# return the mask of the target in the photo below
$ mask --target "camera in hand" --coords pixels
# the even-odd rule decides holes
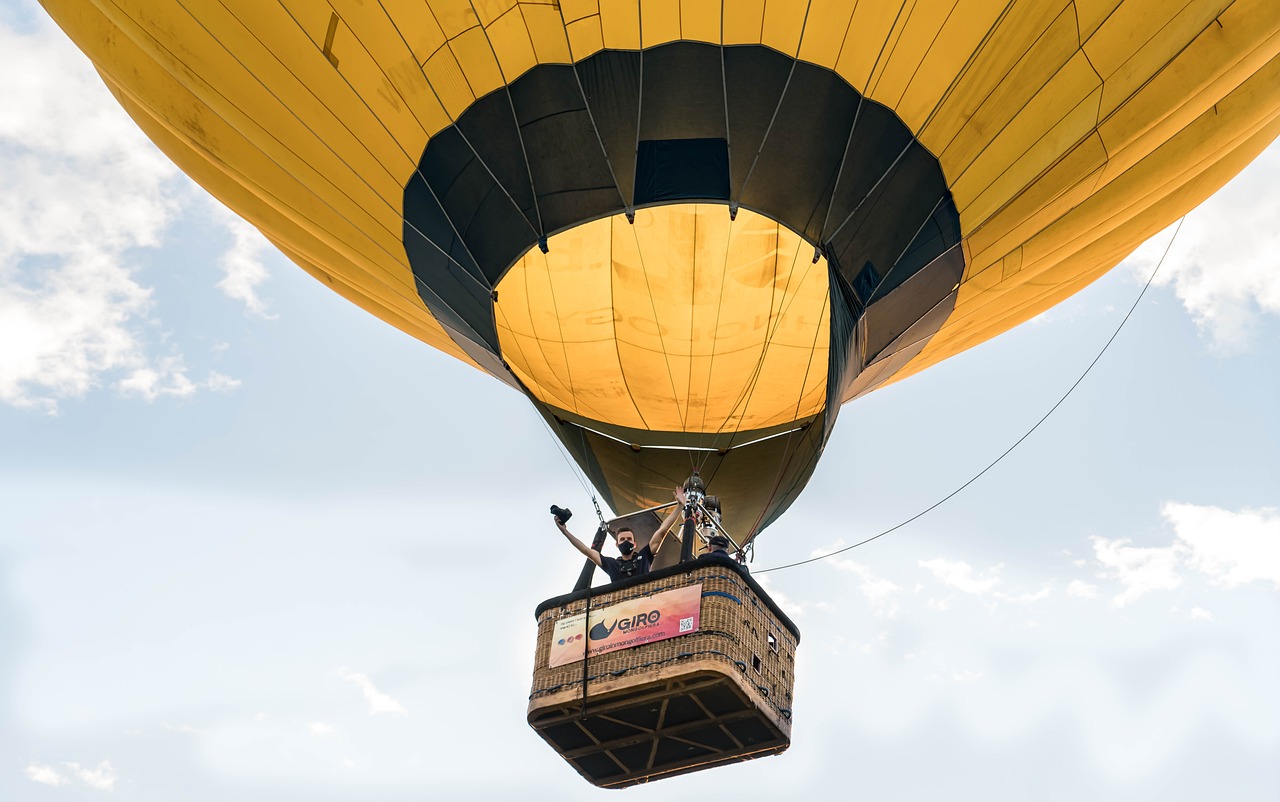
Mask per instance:
[[[551,505],[550,510],[558,524],[564,525],[572,516],[571,510],[554,505]]]

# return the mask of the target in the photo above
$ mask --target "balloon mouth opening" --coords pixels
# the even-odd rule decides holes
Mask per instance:
[[[510,268],[498,285],[494,313],[503,359],[537,401],[602,424],[644,431],[710,433],[766,430],[811,418],[826,406],[830,311],[827,263],[802,236],[776,221],[744,208],[732,215],[726,204],[684,203],[651,207],[588,222],[550,237],[546,252],[533,247]]]

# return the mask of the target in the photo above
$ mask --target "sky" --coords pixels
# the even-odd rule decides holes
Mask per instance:
[[[600,798],[525,725],[538,602],[570,588],[581,562],[548,521],[551,502],[589,511],[590,497],[529,404],[515,392],[386,325],[323,288],[190,182],[139,134],[79,53],[31,2],[0,2],[0,443],[0,800],[393,800],[430,798],[583,800]],[[1091,373],[1037,432],[976,482],[926,516],[873,543],[800,568],[761,572],[867,538],[922,511],[981,471],[1049,411],[1104,347],[1174,236],[1166,230],[1092,287],[1013,332],[847,406],[808,490],[760,540],[753,569],[800,629],[792,748],[783,755],[634,788],[627,797],[678,800],[730,792],[737,798],[1168,800],[1280,799],[1280,236],[1280,144],[1185,220],[1144,299]]]

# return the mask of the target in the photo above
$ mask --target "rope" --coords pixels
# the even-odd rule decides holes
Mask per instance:
[[[757,575],[796,567],[832,557],[869,543],[902,528],[924,516],[960,493],[988,472],[1028,438],[1063,404],[1102,358],[1131,317],[1162,266],[1185,220],[1185,216],[1180,218],[1173,234],[1160,259],[1125,316],[1098,353],[1082,373],[1055,404],[1027,431],[994,460],[967,481],[931,505],[899,523],[875,535],[848,546],[806,559],[753,572]]]

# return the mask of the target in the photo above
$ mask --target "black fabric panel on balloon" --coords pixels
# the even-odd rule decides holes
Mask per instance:
[[[841,406],[839,402],[845,387],[849,386],[859,373],[862,366],[859,356],[858,339],[858,321],[864,313],[863,304],[841,271],[837,263],[828,261],[828,283],[830,304],[828,370],[826,396],[828,400],[823,417],[824,442],[831,432]]]
[[[635,201],[638,205],[684,200],[729,200],[728,152],[724,139],[685,139],[678,140],[642,141],[638,150]]]
[[[572,67],[550,66],[530,71],[511,86],[511,96],[521,127],[524,145],[529,161],[526,169],[532,174],[544,230],[551,234],[582,222],[622,210],[621,197],[615,185]]]
[[[403,240],[419,296],[434,316],[447,326],[463,334],[466,341],[480,345],[493,354],[500,352],[493,322],[489,290],[475,277],[467,274],[454,260],[466,263],[469,258],[461,243],[450,231],[444,214],[421,178],[416,177],[406,189]],[[457,252],[453,259],[442,247]]]
[[[923,148],[913,145],[861,204],[853,215],[828,243],[828,248],[839,254],[839,261],[852,285],[856,275],[849,272],[862,269],[868,261],[881,276],[881,293],[886,281],[893,281],[890,288],[902,280],[890,275],[899,259],[908,249],[921,226],[925,225],[946,188],[931,179],[937,169],[936,163]]]
[[[938,206],[883,283],[877,288],[876,297],[883,296],[897,287],[953,244],[960,241],[959,217],[953,201],[949,196],[944,203]]]
[[[530,186],[529,175],[523,151],[520,132],[513,114],[512,102],[505,91],[498,91],[478,100],[457,122],[457,127],[488,170],[512,201],[512,214],[517,211],[536,226],[537,218],[534,208],[534,189]]]
[[[866,99],[833,72],[754,44],[729,47],[679,41],[639,52],[602,51],[576,65],[537,65],[510,85],[477,101],[454,125],[431,138],[420,163],[423,180],[411,176],[405,187],[406,246],[414,273],[432,288],[420,291],[424,302],[470,344],[498,351],[487,291],[523,253],[536,246],[540,232],[549,235],[623,210],[625,206],[667,203],[680,200],[740,203],[801,233],[824,252],[841,279],[833,287],[830,383],[847,384],[861,367],[860,354],[889,355],[884,349],[907,348],[936,321],[933,311],[951,292],[946,280],[911,282],[929,297],[897,298],[918,271],[942,276],[961,263],[959,219],[939,165],[890,109]],[[863,315],[867,305],[878,306],[867,327],[840,328]],[[427,242],[413,243],[415,228],[464,267],[454,265]],[[865,333],[868,348],[850,342]],[[842,309],[834,298],[847,290]]]
[[[730,183],[732,194],[740,192],[756,155],[764,139],[779,99],[786,85],[792,60],[781,54],[766,48],[750,46],[733,46],[724,49],[727,114],[729,123]]]
[[[425,151],[420,170],[455,229],[464,237],[486,281],[492,286],[505,266],[497,267],[491,255],[513,254],[512,260],[524,252],[536,237],[528,222],[505,195],[454,127],[439,134]],[[474,231],[477,215],[483,217],[485,242],[481,243],[466,235],[468,231]],[[490,253],[489,261],[482,257],[478,248]]]
[[[638,123],[641,55],[637,52],[606,51],[588,58],[577,66],[577,74],[605,151],[608,155],[622,197],[630,204],[634,195],[635,154]]]
[[[643,85],[639,140],[663,140],[724,139],[726,135],[723,86],[719,48],[695,43],[678,42],[660,46],[645,52],[643,59]]]
[[[843,158],[843,166],[831,198],[829,213],[824,213],[824,218],[828,219],[827,227],[822,236],[824,240],[829,239],[864,203],[869,193],[880,185],[901,153],[913,140],[910,133],[890,111],[880,104],[864,99],[858,109],[851,137],[847,132],[841,144],[847,143],[847,150]],[[940,188],[946,187],[939,169],[936,182]]]
[[[880,358],[886,348],[920,320],[928,316],[935,320],[939,328],[947,315],[930,315],[940,303],[949,298],[951,307],[956,299],[952,289],[961,281],[964,267],[963,250],[956,245],[910,277],[901,287],[902,291],[889,293],[869,305],[865,313],[866,343],[867,362]],[[922,332],[917,332],[916,341],[927,335]]]
[[[750,209],[768,209],[770,215],[814,241],[820,241],[822,219],[813,222],[819,208],[825,213],[828,197],[838,174],[847,139],[858,105],[858,96],[843,79],[828,70],[801,63],[797,66],[746,186],[737,183],[739,203]]]

